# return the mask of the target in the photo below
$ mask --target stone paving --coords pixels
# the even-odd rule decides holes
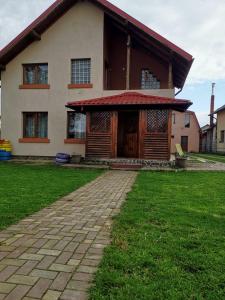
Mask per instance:
[[[112,216],[118,213],[121,205],[136,179],[136,172],[122,171],[108,171],[95,180],[37,213],[0,232],[0,300],[30,300],[34,299],[53,300],[86,300],[93,276],[102,257],[104,247],[110,243],[110,232],[112,221]]]

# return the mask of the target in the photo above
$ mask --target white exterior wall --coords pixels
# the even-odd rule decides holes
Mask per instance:
[[[67,123],[67,110],[64,105],[69,101],[73,101],[90,98],[121,93],[123,91],[103,91],[103,50],[104,16],[104,12],[89,2],[84,1],[75,5],[45,32],[41,37],[41,41],[34,42],[9,63],[6,67],[6,71],[2,72],[2,138],[8,139],[12,142],[14,155],[35,156],[53,156],[58,152],[65,152],[71,154],[80,154],[84,156],[85,152],[85,145],[76,144],[64,144],[64,139],[66,139]],[[45,144],[19,143],[19,138],[23,138],[22,112],[41,112],[48,112],[48,137],[51,143]],[[26,63],[48,63],[48,73],[50,88],[49,90],[18,89],[23,82],[23,71],[22,64]],[[93,89],[68,89],[71,79],[71,60],[76,58],[91,58],[91,82],[93,85]],[[155,95],[174,97],[174,89],[169,90],[153,90],[144,92]]]

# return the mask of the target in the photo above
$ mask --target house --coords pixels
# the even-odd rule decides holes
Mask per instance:
[[[189,111],[183,112],[185,113],[176,111],[172,112],[172,143],[171,147],[172,153],[176,153],[176,144],[181,144],[183,151],[188,152],[199,152],[200,140],[200,126],[197,118],[195,113],[192,111],[187,110]]]
[[[2,86],[2,136],[12,142],[15,156],[53,156],[58,152],[81,155],[88,158],[105,158],[126,157],[169,160],[171,149],[172,111],[185,112],[192,103],[187,100],[175,100],[175,88],[182,89],[193,61],[192,56],[121,10],[105,0],[57,0],[36,20],[0,52],[0,63]]]
[[[225,105],[223,105],[223,106],[217,109],[213,114],[213,115],[217,115],[216,130],[216,137],[217,135],[216,144],[216,149],[218,153],[225,153]]]

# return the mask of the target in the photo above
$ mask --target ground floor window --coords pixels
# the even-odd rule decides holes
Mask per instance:
[[[225,130],[222,130],[220,133],[220,143],[224,143],[225,141]]]
[[[68,121],[67,134],[67,138],[70,139],[85,139],[86,135],[86,115],[80,113],[72,112],[68,112]]]
[[[47,138],[48,134],[48,113],[46,112],[24,112],[23,115],[23,137],[26,138]]]

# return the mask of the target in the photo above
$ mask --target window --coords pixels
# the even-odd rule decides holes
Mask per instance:
[[[86,135],[86,117],[84,114],[72,112],[68,112],[68,121],[67,138],[70,139],[85,139]]]
[[[107,133],[110,131],[111,127],[111,121],[112,113],[107,111],[102,111],[100,112],[91,112],[90,117],[90,132],[94,132]]]
[[[48,134],[48,113],[46,112],[24,112],[23,115],[23,122],[24,126],[23,131],[23,137],[26,138],[47,138]]]
[[[174,113],[172,113],[172,123],[175,124],[176,124],[176,114]]]
[[[23,65],[23,70],[24,74],[23,76],[24,80],[24,84],[48,84],[48,64],[25,64],[27,65]]]
[[[151,133],[155,132],[160,133],[158,132],[165,133],[168,131],[168,111],[166,110],[147,110],[147,132],[151,132]]]
[[[185,113],[184,118],[184,122],[185,128],[190,128],[190,114],[189,113]]]
[[[74,84],[90,84],[91,80],[91,59],[73,59],[71,62],[71,83]]]
[[[149,69],[143,69],[141,75],[141,89],[160,89],[160,81],[151,73]]]
[[[224,143],[225,141],[225,130],[221,130],[223,131],[220,131],[220,143]]]

